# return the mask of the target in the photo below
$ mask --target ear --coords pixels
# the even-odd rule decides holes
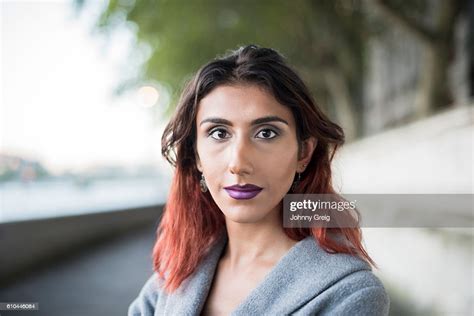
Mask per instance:
[[[202,173],[203,171],[199,156],[197,152],[195,151],[196,162],[196,166],[198,170],[198,171]]]
[[[301,143],[300,153],[297,166],[297,172],[301,173],[305,170],[309,163],[311,159],[318,142],[316,138],[312,137],[310,137],[305,140]]]

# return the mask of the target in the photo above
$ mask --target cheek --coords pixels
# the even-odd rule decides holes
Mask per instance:
[[[295,172],[296,160],[290,159],[279,159],[276,163],[271,165],[269,163],[267,168],[272,168],[268,169],[266,173],[271,181],[273,185],[277,184],[284,185],[292,182]]]
[[[274,185],[277,183],[283,185],[288,182],[291,183],[293,179],[296,170],[297,162],[297,150],[296,146],[292,149],[293,146],[289,145],[284,147],[277,151],[258,157],[261,174],[267,178],[270,185]]]
[[[201,142],[198,141],[197,146],[197,152],[199,157],[199,161],[202,169],[205,175],[206,181],[209,187],[212,188],[216,186],[222,177],[225,173],[226,167],[226,162],[222,154],[217,153],[212,147],[206,145],[205,141]]]
[[[200,162],[202,167],[207,171],[209,164],[213,161],[212,157],[213,155],[208,144],[207,145],[205,140],[201,140],[198,138],[196,145],[196,151]]]

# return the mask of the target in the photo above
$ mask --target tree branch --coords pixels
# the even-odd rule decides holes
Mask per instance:
[[[434,45],[436,41],[436,37],[433,31],[429,29],[425,26],[417,21],[404,15],[385,0],[370,0],[381,13],[404,29],[411,34],[415,36],[424,43],[430,46]]]

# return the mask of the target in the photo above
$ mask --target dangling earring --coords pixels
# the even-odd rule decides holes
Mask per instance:
[[[205,179],[203,174],[201,174],[200,184],[200,188],[203,193],[207,192],[208,190],[207,183],[206,185]]]
[[[293,183],[291,187],[292,192],[294,192],[295,191],[297,186],[299,185],[301,178],[301,173],[303,172],[299,173],[298,171],[297,176],[297,178]],[[306,164],[303,164],[302,167],[305,168],[306,166]]]
[[[293,183],[291,187],[292,192],[294,192],[295,191],[297,186],[298,186],[301,178],[301,173],[297,173],[297,178]]]

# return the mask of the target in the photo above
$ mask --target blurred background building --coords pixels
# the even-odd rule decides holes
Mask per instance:
[[[466,194],[473,195],[474,2],[470,0],[357,0],[237,1],[223,0],[173,1],[118,0],[102,1],[77,0],[73,1],[1,1],[0,218],[0,270],[0,302],[21,301],[40,302],[36,315],[122,315],[150,273],[154,232],[167,196],[172,170],[161,157],[161,133],[174,108],[184,82],[205,62],[241,45],[253,43],[279,50],[300,73],[324,111],[345,129],[347,143],[336,156],[333,167],[336,187],[343,193],[382,194]],[[392,299],[391,315],[472,315],[474,309],[473,226],[453,227],[363,227],[366,246],[380,268],[374,271],[383,280]],[[472,211],[464,215],[472,224]]]

